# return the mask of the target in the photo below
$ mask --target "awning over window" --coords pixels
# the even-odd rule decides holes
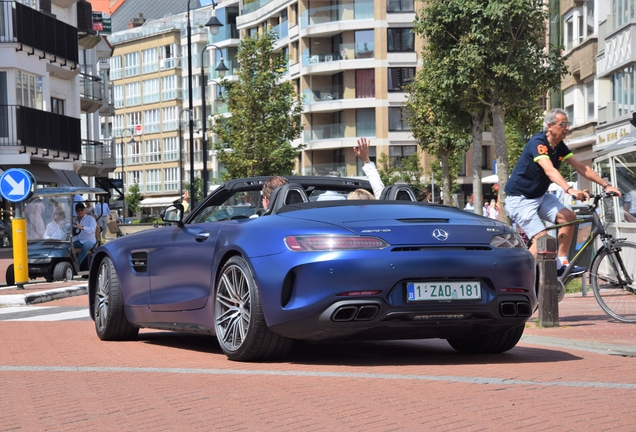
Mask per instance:
[[[30,172],[34,177],[38,185],[49,185],[53,184],[58,185],[68,185],[68,180],[66,177],[62,177],[58,174],[46,164],[33,163],[28,165],[0,165],[0,170],[3,172],[11,168],[19,168]],[[81,185],[86,187],[86,184]]]
[[[140,207],[163,207],[171,205],[176,201],[178,201],[182,198],[179,196],[171,196],[167,197],[161,197],[149,198],[143,199],[140,203]]]
[[[74,171],[53,169],[59,176],[66,180],[66,184],[70,186],[83,187],[88,187],[88,184]]]

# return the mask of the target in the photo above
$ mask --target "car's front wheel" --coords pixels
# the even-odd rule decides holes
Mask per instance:
[[[96,331],[98,336],[101,340],[116,341],[131,340],[135,339],[140,329],[133,326],[128,320],[125,314],[124,307],[124,302],[121,291],[117,274],[114,265],[109,257],[104,257],[99,265],[96,283],[96,290],[94,302],[94,318]]]
[[[509,350],[515,347],[523,334],[525,325],[522,325],[500,332],[483,337],[448,339],[448,343],[457,351],[461,353],[476,354],[501,353]]]
[[[73,269],[70,263],[64,261],[56,264],[54,268],[53,275],[53,280],[58,281],[71,281],[73,278]]]
[[[214,299],[215,327],[217,338],[221,348],[230,360],[241,361],[247,361],[266,360],[283,356],[288,353],[292,345],[292,340],[276,334],[267,328],[263,313],[258,289],[250,268],[245,259],[239,256],[234,256],[228,260],[222,269],[217,281]]]

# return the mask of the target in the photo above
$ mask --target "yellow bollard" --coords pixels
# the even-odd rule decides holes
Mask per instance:
[[[24,283],[28,282],[28,259],[27,240],[26,219],[23,217],[12,219],[13,248],[14,270],[14,277],[16,285],[20,288],[23,288]]]

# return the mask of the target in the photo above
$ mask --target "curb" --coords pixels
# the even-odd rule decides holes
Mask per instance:
[[[636,357],[636,347],[630,346],[597,342],[593,342],[546,336],[540,336],[528,334],[524,334],[520,341],[529,344],[550,347],[574,349],[600,354],[605,354],[629,357]]]
[[[87,294],[87,285],[80,285],[78,286],[66,287],[31,293],[27,294],[11,295],[6,295],[0,296],[0,307],[19,306],[23,306],[41,303],[64,298]]]

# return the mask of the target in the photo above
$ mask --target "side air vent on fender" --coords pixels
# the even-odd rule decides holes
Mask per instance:
[[[147,252],[133,252],[131,256],[131,265],[134,271],[139,272],[146,272],[147,268]]]

